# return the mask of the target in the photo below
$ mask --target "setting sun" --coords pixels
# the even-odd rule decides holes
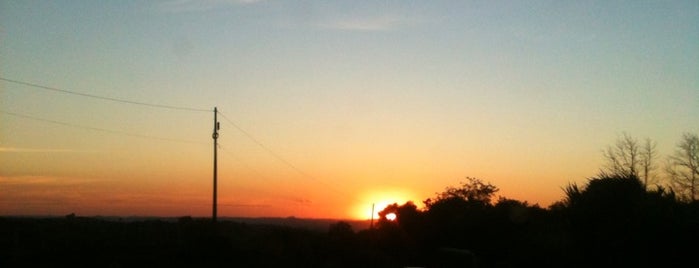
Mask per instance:
[[[0,0],[0,233],[10,241],[0,244],[0,267],[83,266],[99,262],[119,267],[145,263],[173,266],[307,267],[312,266],[440,267],[505,266],[661,266],[669,261],[692,263],[699,237],[699,61],[699,0],[639,1],[288,1],[271,0],[25,1]]]
[[[353,214],[355,218],[364,220],[367,219],[380,219],[379,212],[386,208],[388,206],[395,203],[401,205],[408,201],[415,201],[420,199],[416,198],[413,194],[403,190],[386,190],[388,191],[374,192],[370,192],[366,194],[360,199],[362,202],[356,205],[352,214]],[[372,203],[373,205],[373,217],[372,214]]]

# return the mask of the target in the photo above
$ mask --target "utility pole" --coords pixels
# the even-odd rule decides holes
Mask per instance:
[[[217,120],[217,109],[215,106],[214,111],[214,127],[212,136],[213,140],[214,147],[213,168],[213,204],[212,221],[215,223],[217,220],[217,147],[218,131],[220,128],[219,122]]]

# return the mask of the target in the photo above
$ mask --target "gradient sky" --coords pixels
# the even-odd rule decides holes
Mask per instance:
[[[547,206],[563,197],[562,187],[595,175],[602,164],[601,151],[624,131],[640,139],[647,137],[657,141],[659,153],[667,156],[684,132],[699,133],[699,1],[689,1],[195,1],[0,1],[0,77],[61,89],[133,101],[220,111],[244,131],[221,118],[219,161],[219,216],[288,216],[326,218],[368,218],[372,203],[421,201],[468,176],[480,178],[501,188],[498,195]],[[80,97],[0,80],[0,215],[107,215],[206,216],[211,214],[212,149],[212,112],[173,110]]]

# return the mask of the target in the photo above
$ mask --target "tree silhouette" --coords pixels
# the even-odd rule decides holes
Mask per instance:
[[[694,245],[699,239],[699,202],[677,202],[672,191],[661,187],[648,192],[636,176],[598,176],[581,185],[571,184],[565,188],[566,198],[547,209],[503,197],[491,203],[497,187],[473,178],[457,187],[448,187],[421,209],[412,202],[390,205],[380,212],[381,217],[376,228],[354,231],[350,221],[324,222],[325,229],[308,229],[268,223],[238,223],[223,219],[215,225],[208,220],[186,217],[171,220],[123,221],[107,221],[71,215],[47,220],[43,219],[0,217],[0,236],[10,239],[0,239],[0,267],[88,265],[101,262],[109,266],[130,266],[219,267],[223,265],[242,267],[401,267],[411,266],[432,267],[553,267],[638,266],[642,267],[675,266],[693,262]],[[391,222],[384,217],[393,212],[397,217]]]
[[[650,138],[646,138],[642,146],[640,154],[640,160],[641,172],[639,177],[643,179],[644,187],[647,191],[649,183],[655,183],[656,181],[653,173],[656,167],[655,163],[657,156],[656,146],[656,142],[652,141]]]
[[[495,186],[489,183],[485,183],[479,179],[470,177],[466,177],[466,182],[461,182],[459,187],[454,187],[450,186],[446,187],[444,191],[440,193],[437,193],[436,200],[428,199],[424,201],[425,205],[429,208],[436,203],[452,199],[458,199],[466,202],[475,203],[490,204],[493,196],[499,189]]]
[[[612,177],[616,176],[625,177],[636,177],[642,180],[645,189],[647,189],[648,185],[655,182],[653,172],[656,167],[655,163],[657,156],[656,143],[648,137],[641,143],[635,138],[624,132],[622,136],[618,137],[615,143],[609,146],[603,151],[603,155],[605,162],[604,166],[600,170],[599,177]]]
[[[671,184],[675,190],[679,193],[682,199],[690,201],[696,201],[699,194],[699,138],[698,134],[684,133],[681,141],[677,144],[677,148],[674,154],[669,156],[666,171],[669,176]]]
[[[623,133],[617,140],[615,144],[609,146],[602,152],[606,162],[601,171],[601,175],[614,176],[638,176],[638,172],[640,164],[640,148],[637,140],[626,133]]]
[[[590,179],[585,187],[579,187],[575,184],[569,185],[566,189],[565,207],[570,225],[570,231],[574,240],[575,250],[580,258],[588,258],[597,264],[618,265],[628,265],[632,264],[641,265],[663,261],[656,256],[666,256],[671,254],[667,252],[667,247],[671,240],[668,236],[673,232],[675,204],[673,194],[661,188],[651,192],[646,192],[643,184],[636,176],[608,176]]]

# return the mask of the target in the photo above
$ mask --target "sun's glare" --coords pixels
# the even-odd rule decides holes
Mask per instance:
[[[385,218],[390,221],[394,221],[397,217],[398,216],[394,213],[389,213],[385,215]]]
[[[372,218],[376,220],[380,219],[379,213],[388,206],[395,203],[401,205],[408,201],[418,200],[406,191],[393,191],[373,192],[365,194],[363,198],[360,199],[365,201],[355,206],[353,214],[354,214],[356,218],[364,220]],[[372,205],[373,207],[373,216],[372,213]]]

